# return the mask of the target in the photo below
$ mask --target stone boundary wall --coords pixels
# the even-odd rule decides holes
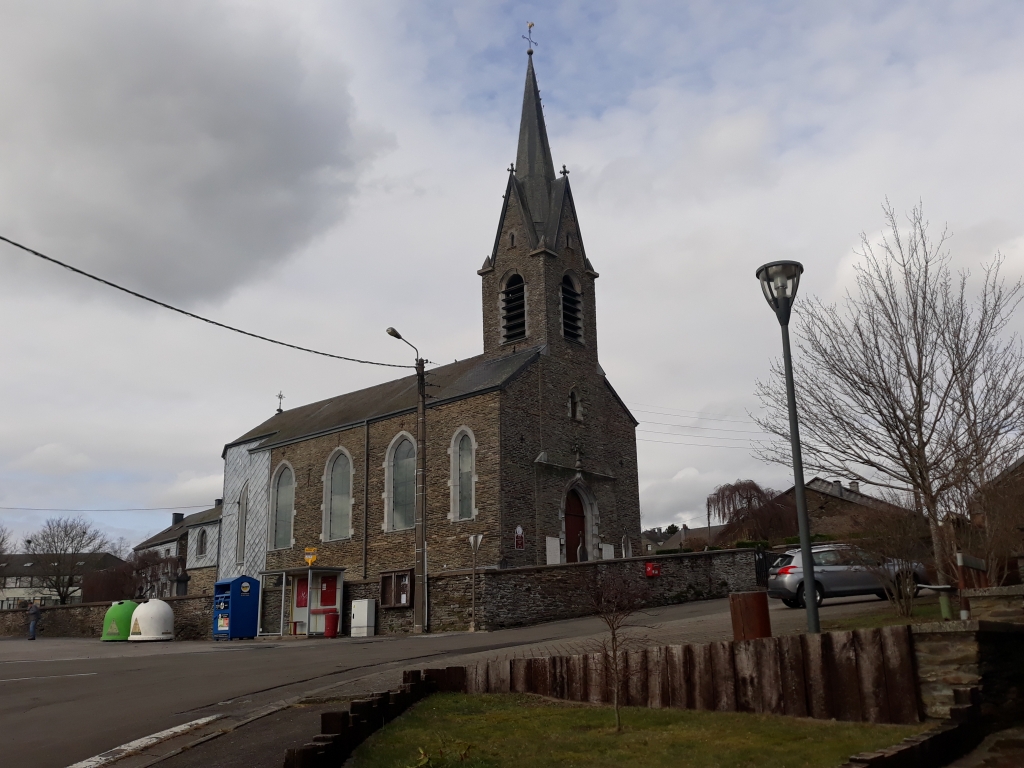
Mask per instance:
[[[103,619],[111,602],[96,602],[43,607],[37,634],[41,637],[101,637]],[[162,598],[174,611],[175,640],[212,639],[212,596],[183,596]],[[28,618],[25,610],[2,610],[0,614],[0,637],[27,636]]]
[[[1011,586],[965,589],[960,592],[962,601],[966,598],[969,604],[970,618],[976,620],[1008,622],[1020,624],[1024,624],[1024,585],[1011,585]]]
[[[1024,627],[1020,624],[971,620],[944,622],[915,625],[911,628],[921,701],[925,714],[930,717],[941,719],[949,718],[951,710],[956,704],[956,689],[963,686],[975,687],[980,690],[982,712],[987,719],[1015,723],[1024,715]]]

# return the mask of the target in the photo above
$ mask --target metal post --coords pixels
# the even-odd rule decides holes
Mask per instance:
[[[813,633],[820,633],[820,628],[813,566],[810,525],[807,511],[794,384],[788,326],[787,322],[781,324],[792,452],[794,473],[794,492],[797,509],[798,521],[804,577],[804,590],[808,632]]]
[[[427,586],[426,563],[426,465],[425,458],[426,439],[425,416],[425,389],[424,358],[416,357],[416,368],[418,399],[417,408],[417,449],[415,515],[415,559],[414,612],[414,633],[421,633],[427,631],[426,620],[426,592]]]
[[[471,593],[472,597],[471,604],[471,616],[472,616],[469,629],[470,632],[475,632],[476,616],[476,612],[475,608],[476,602],[476,568],[477,556],[476,547],[473,548],[472,563],[472,570]]]

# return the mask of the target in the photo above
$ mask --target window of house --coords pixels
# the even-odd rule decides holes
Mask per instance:
[[[202,557],[206,556],[207,546],[207,533],[205,529],[200,529],[197,542],[197,556]]]
[[[238,524],[236,534],[236,563],[240,564],[244,563],[247,519],[248,491],[248,485],[246,482],[239,496],[238,507]]]
[[[515,341],[526,337],[526,311],[525,282],[520,275],[514,274],[508,280],[501,294],[502,324],[503,341]]]
[[[567,339],[578,342],[582,340],[582,324],[581,295],[574,281],[570,275],[564,275],[561,287],[562,305],[562,318],[563,336]]]
[[[411,440],[403,438],[394,449],[391,465],[391,530],[400,530],[414,527],[415,511],[415,483],[416,461],[415,448]]]
[[[380,599],[382,608],[396,608],[411,607],[412,601],[413,570],[404,570],[402,571],[390,572],[381,574],[381,584]]]
[[[292,543],[292,524],[294,508],[294,476],[290,467],[284,466],[279,473],[274,488],[274,529],[273,544],[275,549],[282,549],[290,547]]]
[[[327,541],[351,537],[352,485],[352,464],[350,458],[343,452],[339,451],[330,463],[327,474],[328,486],[326,490],[326,515],[324,537]]]

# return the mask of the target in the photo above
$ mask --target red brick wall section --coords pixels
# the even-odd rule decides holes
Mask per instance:
[[[38,634],[43,637],[101,637],[103,619],[111,603],[85,603],[63,606],[51,606],[43,608]],[[175,640],[209,639],[212,635],[212,596],[186,596],[163,599],[171,606],[175,616]],[[17,636],[27,634],[27,616],[24,610],[0,610],[0,636]]]

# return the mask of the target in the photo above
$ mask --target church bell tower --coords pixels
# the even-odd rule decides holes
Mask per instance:
[[[496,357],[530,348],[543,347],[547,353],[584,362],[597,360],[597,335],[594,282],[598,275],[586,257],[569,182],[569,170],[564,166],[556,173],[552,159],[531,50],[529,52],[516,162],[510,169],[494,246],[478,273],[482,278],[484,355]]]

